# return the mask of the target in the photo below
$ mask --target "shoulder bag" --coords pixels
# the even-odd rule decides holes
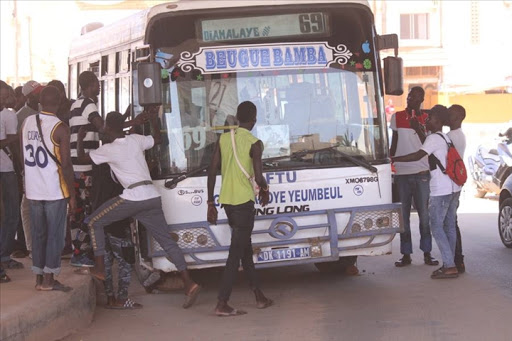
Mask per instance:
[[[235,131],[234,129],[230,129],[231,138],[234,156],[239,167],[249,181],[253,189],[254,195],[257,196],[259,195],[260,188],[256,182],[254,176],[251,177],[241,164],[238,158],[237,153],[235,139]]]

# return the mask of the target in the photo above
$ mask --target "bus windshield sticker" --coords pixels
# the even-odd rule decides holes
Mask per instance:
[[[201,29],[201,38],[203,42],[210,42],[225,41],[245,39],[254,39],[297,36],[326,35],[329,31],[329,27],[327,14],[316,12],[314,13],[307,13],[287,14],[253,17],[213,19],[202,20],[199,22]]]
[[[291,69],[318,69],[328,67],[332,64],[345,65],[352,56],[352,52],[343,44],[332,47],[326,42],[314,42],[310,43],[286,43],[266,44],[207,47],[201,47],[198,52],[194,53],[187,51],[182,52],[180,59],[177,64],[185,73],[194,70],[198,70],[204,74],[214,74],[235,71],[255,71]]]

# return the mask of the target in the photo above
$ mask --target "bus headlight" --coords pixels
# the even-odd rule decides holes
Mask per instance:
[[[197,238],[196,240],[199,245],[203,246],[207,244],[208,242],[208,237],[204,234],[200,234]]]
[[[357,223],[356,223],[352,225],[352,227],[351,231],[354,233],[362,232],[361,231],[361,225]]]
[[[364,220],[364,228],[367,229],[371,229],[373,226],[373,220],[370,218],[368,218]]]
[[[182,238],[183,236],[183,241],[187,243],[191,243],[194,240],[193,235],[193,234],[189,232],[184,232]]]
[[[390,225],[390,218],[388,217],[378,217],[376,221],[376,226],[380,228],[387,227],[391,226]]]

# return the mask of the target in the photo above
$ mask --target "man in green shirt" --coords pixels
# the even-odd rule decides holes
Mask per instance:
[[[209,223],[216,224],[217,220],[217,211],[214,200],[214,191],[217,173],[221,168],[222,181],[219,202],[225,210],[232,232],[230,248],[214,314],[221,316],[233,316],[246,314],[245,311],[232,308],[227,303],[231,295],[232,287],[237,275],[239,266],[241,262],[255,296],[258,308],[263,309],[272,305],[273,301],[264,296],[260,289],[254,266],[251,236],[254,225],[254,211],[255,197],[251,183],[241,169],[233,153],[233,145],[230,132],[222,134],[216,146],[213,158],[209,169],[208,182],[208,209],[207,218]],[[262,163],[263,143],[250,133],[256,123],[257,111],[255,105],[249,100],[238,105],[236,116],[239,122],[239,126],[235,132],[235,140],[237,156],[241,165],[250,176],[254,176],[256,182],[260,188],[258,199],[261,206],[267,205],[269,198],[269,188],[262,172]]]

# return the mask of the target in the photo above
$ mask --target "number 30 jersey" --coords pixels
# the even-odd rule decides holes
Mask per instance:
[[[62,169],[52,158],[48,153],[41,139],[37,126],[36,115],[31,115],[25,119],[22,130],[22,141],[23,145],[25,190],[27,198],[31,200],[57,200],[69,197],[69,192],[63,176]],[[60,154],[59,145],[53,139],[54,130],[63,122],[54,114],[42,111],[39,115],[41,124],[41,131],[48,150],[60,161]]]

